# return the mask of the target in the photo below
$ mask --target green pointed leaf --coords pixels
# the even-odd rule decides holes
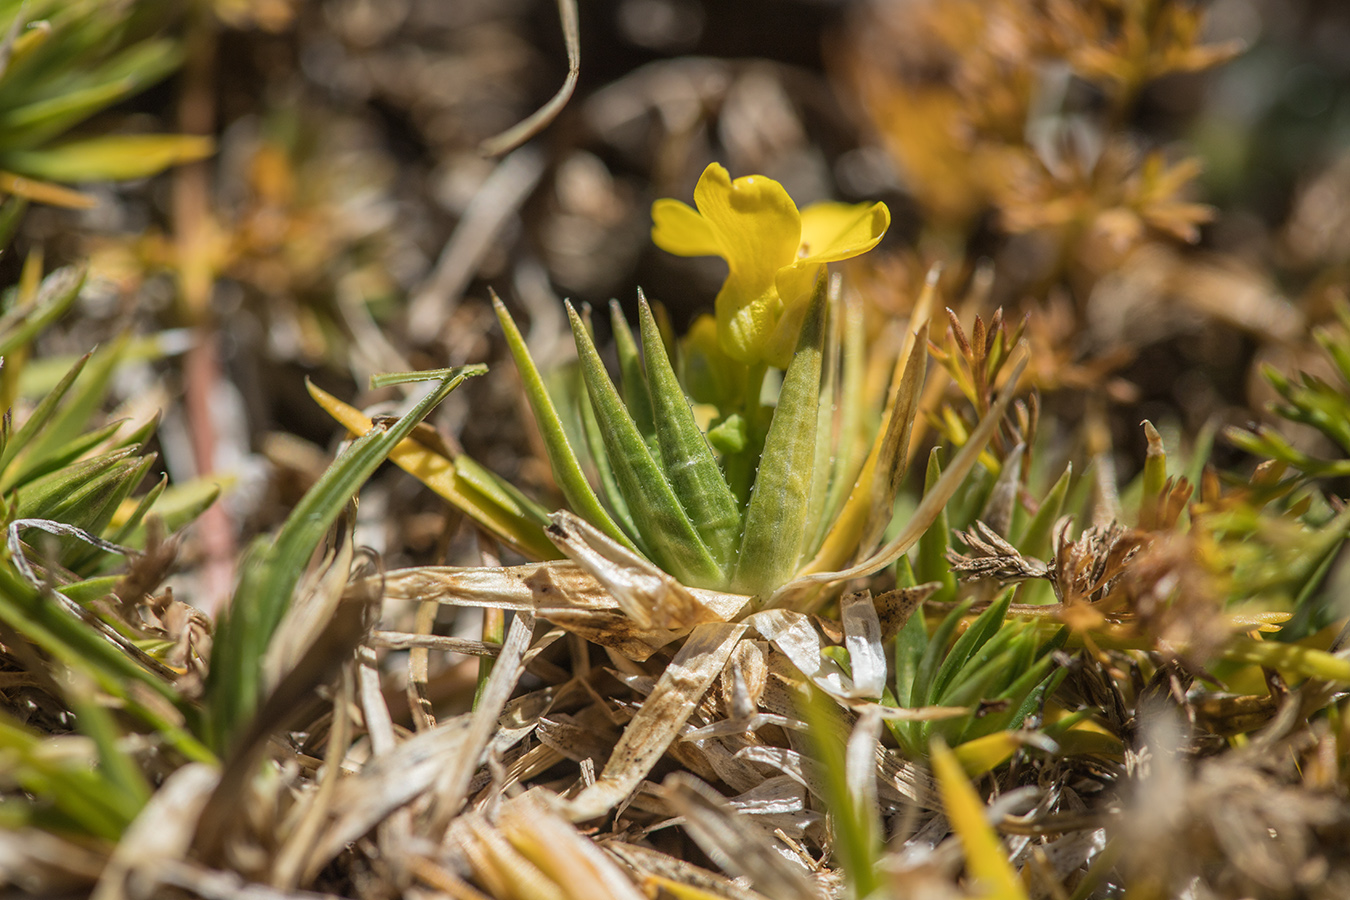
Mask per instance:
[[[172,485],[165,489],[155,503],[153,510],[154,517],[159,520],[164,533],[171,534],[194,521],[217,500],[223,488],[219,478],[210,480],[199,478],[184,483]],[[133,548],[140,549],[145,547],[148,534],[147,523],[142,520],[123,532],[117,542]]]
[[[656,563],[687,585],[698,587],[720,587],[724,579],[724,573],[693,526],[661,469],[649,452],[636,425],[626,410],[580,317],[569,304],[568,309],[582,374],[618,488],[632,513],[637,530]]]
[[[842,347],[841,374],[833,399],[838,412],[838,439],[832,461],[827,493],[813,546],[819,547],[842,508],[868,454],[870,436],[864,433],[863,422],[865,414],[874,413],[862,402],[867,361],[866,348],[865,316],[861,298],[851,292],[844,292],[841,308]]]
[[[691,408],[668,358],[657,324],[645,299],[640,297],[639,322],[654,418],[664,469],[677,499],[720,567],[726,572],[732,568],[741,525],[739,506],[724,478],[707,440],[699,428]]]
[[[567,402],[579,424],[585,448],[594,469],[594,477],[600,488],[602,499],[610,513],[642,553],[650,557],[650,551],[636,525],[634,518],[617,480],[604,440],[603,431],[595,414],[594,407],[578,366],[570,372],[573,376]]]
[[[12,472],[7,473],[0,483],[4,491],[21,490],[35,481],[72,464],[94,449],[106,443],[115,433],[119,427],[119,423],[110,423],[100,428],[78,435],[63,446],[53,448],[45,454],[27,453],[18,462]]]
[[[16,482],[28,479],[33,467],[42,467],[42,462],[59,454],[59,448],[78,442],[102,404],[113,373],[119,363],[127,339],[123,336],[107,346],[98,350],[68,393],[66,400],[41,432],[33,438],[16,475]]]
[[[910,692],[910,706],[924,706],[929,705],[934,694],[932,686],[934,678],[952,635],[963,617],[968,612],[973,601],[967,600],[952,609],[928,638],[914,676],[913,685]]]
[[[463,481],[464,486],[473,488],[480,495],[511,515],[528,520],[545,528],[549,523],[549,513],[545,508],[524,494],[512,484],[477,462],[466,454],[460,453],[453,461],[456,475]]]
[[[42,399],[21,427],[9,437],[0,456],[0,485],[8,484],[11,480],[3,475],[8,469],[10,464],[28,445],[36,434],[46,427],[59,404],[92,355],[87,353],[75,363],[56,386]]]
[[[26,212],[28,205],[27,198],[16,196],[9,196],[0,206],[0,250],[7,248]]]
[[[918,414],[919,403],[924,384],[927,364],[928,324],[926,320],[915,335],[912,348],[896,391],[894,405],[876,463],[877,481],[873,488],[872,504],[862,534],[860,548],[867,553],[880,540],[893,515],[896,496],[907,472],[906,463],[914,419]]]
[[[555,480],[571,510],[626,547],[638,551],[633,543],[605,509],[586,479],[576,455],[569,443],[561,421],[517,326],[502,302],[494,293],[493,304],[521,378],[525,393],[542,436]]]
[[[124,448],[68,465],[28,482],[18,493],[16,508],[18,518],[44,518],[80,526],[71,516],[82,504],[110,489],[106,482],[114,476],[120,465],[137,465],[135,448]]]
[[[1069,487],[1072,481],[1072,465],[1068,464],[1063,473],[1043,499],[1039,508],[1028,524],[1022,537],[1015,544],[1023,555],[1035,558],[1046,558],[1051,547],[1051,532],[1055,522],[1059,519]]]
[[[795,353],[785,374],[778,401],[765,441],[745,518],[744,530],[734,584],[743,593],[763,594],[785,583],[796,572],[804,547],[807,512],[813,477],[826,306],[826,280],[823,274],[817,281]]]
[[[977,617],[956,642],[944,660],[933,681],[931,698],[942,698],[947,689],[980,649],[1000,632],[1010,606],[1013,590],[1008,589],[984,611]]]
[[[653,458],[660,460],[660,449],[656,434],[651,394],[636,341],[618,300],[610,300],[610,307],[612,331],[615,342],[620,374],[620,386],[624,402]]]
[[[109,539],[114,543],[123,544],[141,525],[145,517],[164,494],[168,486],[168,475],[164,474],[156,484],[142,497],[133,511],[118,527]]]
[[[919,539],[914,567],[915,575],[919,583],[934,581],[940,582],[943,586],[932,598],[935,602],[947,602],[955,597],[957,583],[946,557],[950,545],[949,540],[950,530],[945,507],[938,515],[933,524]],[[929,456],[925,480],[925,494],[932,492],[941,476],[941,447],[934,447]]]

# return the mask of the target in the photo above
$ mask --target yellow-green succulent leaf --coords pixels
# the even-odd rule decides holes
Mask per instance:
[[[521,379],[523,388],[541,434],[556,483],[571,509],[625,547],[637,551],[633,543],[605,509],[584,475],[579,461],[568,440],[561,421],[545,386],[542,378],[529,353],[522,335],[503,303],[493,294],[493,304]]]
[[[826,307],[826,280],[823,274],[818,280],[796,353],[786,372],[765,441],[746,514],[735,582],[737,589],[748,594],[763,594],[786,582],[797,570],[805,539],[806,507],[810,500],[815,449]]]
[[[660,467],[652,457],[612,382],[581,318],[569,303],[568,310],[582,373],[613,473],[644,543],[658,564],[685,584],[696,587],[720,587],[724,580],[724,573],[695,529]]]
[[[621,392],[626,406],[653,457],[659,459],[660,450],[653,418],[651,394],[635,338],[619,303],[611,299],[610,306],[612,329],[619,366]]]
[[[662,462],[675,496],[723,571],[730,571],[734,565],[741,524],[739,504],[728,486],[706,437],[699,427],[668,357],[655,320],[645,299],[640,300],[639,327]]]
[[[651,554],[636,526],[634,518],[617,480],[605,443],[602,428],[595,414],[594,407],[578,365],[568,368],[566,379],[550,378],[551,386],[554,390],[560,389],[565,393],[555,394],[564,404],[568,411],[575,419],[581,435],[581,441],[589,457],[589,466],[600,489],[600,496],[610,513],[641,553],[650,558]]]
[[[827,296],[826,329],[822,360],[822,375],[815,433],[815,447],[811,493],[807,504],[802,555],[808,559],[817,548],[817,535],[821,532],[833,467],[832,463],[836,455],[843,455],[841,435],[835,432],[836,412],[844,402],[840,394],[841,360],[843,353],[842,312],[839,295],[840,281],[837,277],[831,280]]]

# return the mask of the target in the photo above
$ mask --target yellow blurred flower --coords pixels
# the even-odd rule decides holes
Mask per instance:
[[[683,256],[721,256],[727,263],[730,271],[716,299],[717,335],[722,347],[731,357],[746,363],[762,362],[785,369],[792,356],[811,291],[826,263],[856,257],[876,246],[890,224],[890,212],[883,203],[853,205],[834,202],[813,204],[800,212],[780,183],[758,174],[732,180],[724,167],[714,162],[705,169],[693,193],[697,210],[672,198],[654,202],[652,240],[668,252]]]

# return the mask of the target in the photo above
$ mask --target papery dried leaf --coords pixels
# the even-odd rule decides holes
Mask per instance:
[[[567,813],[575,821],[583,821],[603,815],[631,793],[670,746],[705,692],[722,669],[746,629],[744,624],[711,623],[697,626],[658,680],[657,686],[625,729],[599,779],[570,802]]]
[[[563,895],[571,900],[646,900],[629,878],[589,837],[584,836],[538,795],[526,794],[503,804],[496,825],[515,850],[527,859],[562,889]]]
[[[840,665],[823,652],[821,638],[809,618],[803,614],[783,609],[772,609],[756,613],[743,620],[745,624],[753,628],[791,661],[802,674],[831,696],[842,699],[850,699],[864,695],[857,691],[853,681]]]
[[[800,866],[790,862],[775,849],[767,834],[754,827],[744,827],[731,804],[706,785],[679,772],[664,780],[662,794],[684,818],[684,827],[702,850],[721,867],[731,874],[744,877],[766,896],[788,900],[821,900],[821,892]]]
[[[551,516],[553,524],[547,530],[549,537],[562,551],[606,588],[622,609],[640,628],[673,630],[686,629],[702,623],[726,620],[706,606],[678,581],[642,557],[630,551],[578,517],[565,511],[560,511]]]
[[[121,838],[108,860],[90,900],[116,900],[148,891],[156,879],[156,869],[162,861],[181,859],[190,849],[197,818],[219,779],[218,769],[196,762],[178,769],[159,787]],[[136,879],[136,891],[128,891],[129,879]]]
[[[643,889],[658,896],[667,893],[676,900],[768,900],[763,895],[749,889],[734,881],[682,860],[640,845],[618,841],[606,841],[604,849],[630,868]]]
[[[854,692],[860,697],[879,698],[886,688],[887,656],[883,646],[881,626],[870,590],[843,595],[840,601],[845,646],[848,651]]]
[[[392,571],[382,579],[387,597],[421,601],[433,601],[452,606],[496,608],[531,612],[536,616],[601,645],[614,648],[632,660],[643,661],[682,633],[660,628],[643,629],[632,622],[621,610],[618,601],[588,572],[569,560],[512,567],[486,568],[421,567]],[[748,601],[745,596],[688,588],[684,589],[719,620],[732,619]]]

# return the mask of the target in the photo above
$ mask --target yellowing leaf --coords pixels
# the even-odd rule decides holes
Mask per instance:
[[[108,180],[126,180],[147,177],[158,173],[171,166],[202,159],[214,153],[214,142],[208,137],[189,135],[152,134],[148,135],[112,135],[69,142],[40,150],[7,152],[0,157],[8,168],[24,175],[56,182],[74,182]]]
[[[939,785],[946,815],[954,832],[963,840],[968,872],[979,886],[982,897],[1000,900],[1026,900],[1028,894],[1008,859],[1005,848],[984,818],[985,806],[968,781],[957,756],[940,741],[934,741],[930,750],[933,771]]]
[[[523,516],[506,509],[476,491],[456,470],[455,462],[410,438],[398,443],[388,458],[503,540],[530,556],[540,559],[558,559],[562,555],[545,537],[542,530]],[[372,421],[358,410],[344,403],[311,383],[308,387],[312,397],[332,417],[354,434],[363,435],[372,429]]]

